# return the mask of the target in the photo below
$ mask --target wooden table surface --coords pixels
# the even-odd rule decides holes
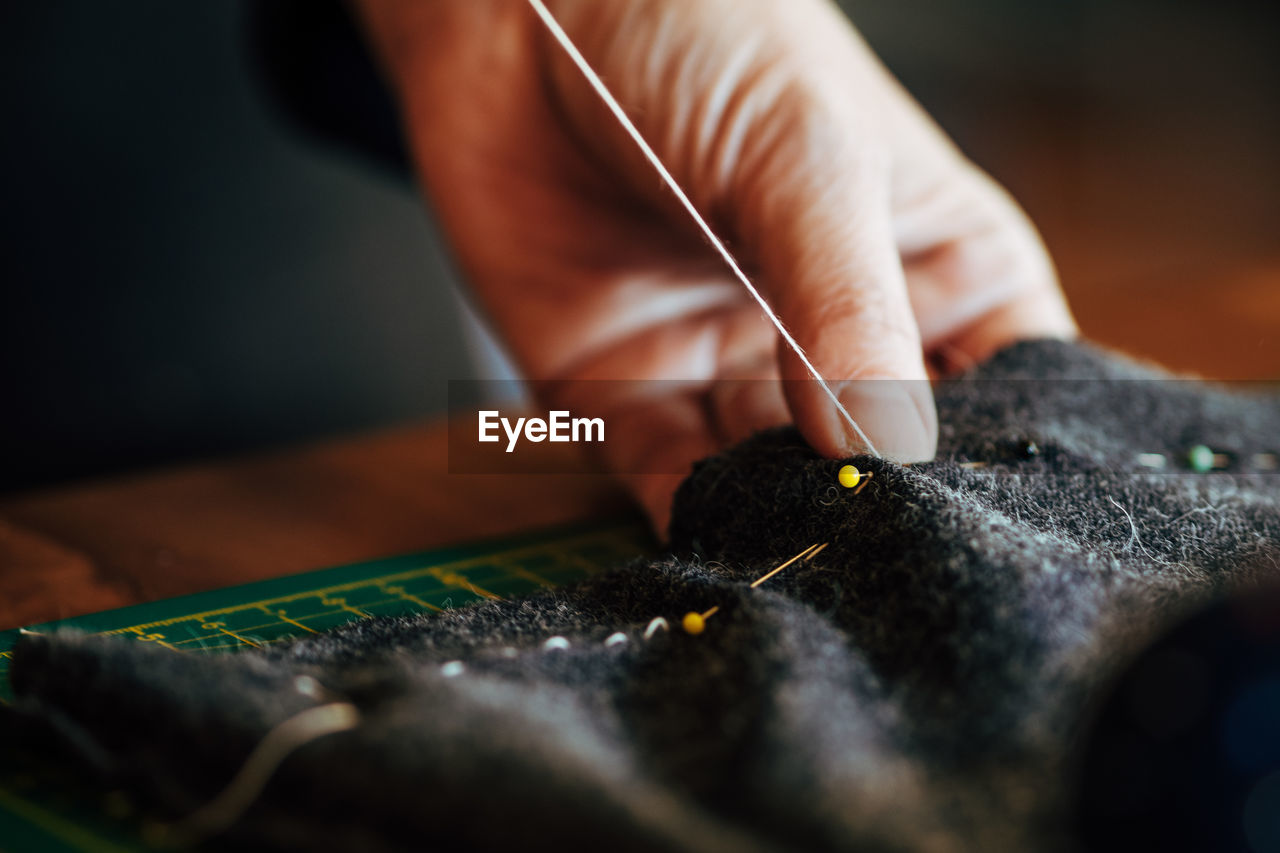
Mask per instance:
[[[26,495],[0,501],[0,629],[29,624],[303,571],[414,551],[567,522],[622,515],[631,507],[612,481],[566,454],[563,470],[583,469],[581,474],[461,475],[448,473],[446,423],[440,422],[232,461],[195,465],[175,470]]]

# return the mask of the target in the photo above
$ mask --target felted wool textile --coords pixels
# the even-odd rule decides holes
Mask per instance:
[[[105,786],[123,788],[160,818],[182,816],[214,797],[269,730],[305,708],[341,699],[360,708],[360,725],[310,742],[289,756],[229,835],[238,845],[269,849],[362,850],[576,847],[618,850],[866,850],[975,851],[1076,849],[1079,759],[1098,711],[1121,672],[1178,620],[1226,594],[1246,596],[1280,577],[1280,477],[1248,463],[1280,448],[1280,397],[1182,381],[1081,344],[1043,341],[1018,344],[936,391],[942,433],[937,461],[906,467],[871,458],[822,460],[790,429],[767,432],[697,466],[677,496],[668,557],[637,560],[569,587],[437,614],[363,621],[281,646],[217,657],[177,654],[145,644],[70,634],[23,638],[11,665],[18,702],[0,722],[9,732],[54,742]],[[1230,468],[1198,475],[1179,465],[1188,448],[1200,443],[1223,455]],[[753,590],[748,583],[810,545],[828,547]],[[838,485],[836,471],[850,461],[873,478],[859,494]],[[719,607],[698,636],[680,630],[683,613]],[[1138,464],[1141,453],[1165,454],[1163,471]],[[299,691],[299,675],[315,679],[321,690]],[[643,636],[655,616],[670,626]]]

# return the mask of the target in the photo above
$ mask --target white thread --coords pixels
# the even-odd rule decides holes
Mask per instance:
[[[879,453],[777,315],[740,267],[725,245],[717,236],[631,121],[623,109],[541,0],[529,0],[530,5],[593,88],[692,218],[735,276],[764,311],[789,347],[793,350],[871,455],[879,457]]]
[[[1125,517],[1130,527],[1131,533],[1130,539],[1126,545],[1124,550],[1129,550],[1136,544],[1139,550],[1150,559],[1157,560],[1145,547],[1142,543],[1140,537],[1139,532],[1133,517],[1127,509],[1108,494],[1107,498]]]
[[[609,647],[626,643],[628,638],[626,634],[622,632],[616,632],[604,640],[604,646]]]
[[[445,677],[453,678],[460,675],[465,672],[465,665],[459,661],[451,661],[444,664],[441,668],[441,674]]]
[[[293,716],[271,729],[255,747],[226,788],[212,800],[177,823],[153,827],[159,837],[151,840],[172,844],[191,844],[220,833],[231,827],[252,804],[283,761],[299,748],[321,737],[355,728],[360,720],[359,710],[353,705],[343,702],[312,707]]]
[[[643,635],[644,640],[648,640],[656,633],[659,628],[663,630],[669,630],[669,626],[664,617],[655,617],[648,625]]]
[[[554,636],[545,641],[544,646],[545,650],[566,650],[570,648],[570,644],[568,640],[561,636]]]

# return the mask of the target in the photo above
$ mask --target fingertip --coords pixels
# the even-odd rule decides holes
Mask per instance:
[[[830,386],[844,412],[839,409],[816,380],[796,380],[787,383],[787,394],[798,429],[816,451],[830,459],[860,455],[872,455],[902,464],[929,461],[937,454],[938,420],[931,387],[926,379],[864,379],[834,383]]]
[[[807,373],[797,355],[784,350],[781,355],[786,400],[797,428],[816,451],[827,458],[841,458],[858,455],[873,455],[898,463],[930,461],[936,454],[938,435],[938,418],[931,385],[925,374],[922,360],[902,358],[873,368],[869,365],[863,369],[879,377],[828,381],[827,386]]]
[[[841,384],[836,393],[840,402],[858,429],[846,429],[848,456],[868,451],[862,438],[869,440],[877,456],[901,464],[931,461],[936,455],[938,436],[938,418],[931,387],[927,380],[913,379],[874,379],[849,381]]]

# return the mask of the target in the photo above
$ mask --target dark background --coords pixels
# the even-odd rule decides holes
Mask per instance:
[[[4,171],[0,321],[0,491],[272,446],[420,418],[443,411],[447,381],[476,375],[466,355],[448,265],[412,187],[393,173],[301,133],[274,109],[250,60],[246,5],[217,0],[98,2],[7,3],[0,15],[0,158]],[[1257,2],[850,0],[844,4],[873,46],[977,162],[1005,182],[1041,225],[1086,333],[1132,352],[1209,376],[1280,377],[1280,4]]]

